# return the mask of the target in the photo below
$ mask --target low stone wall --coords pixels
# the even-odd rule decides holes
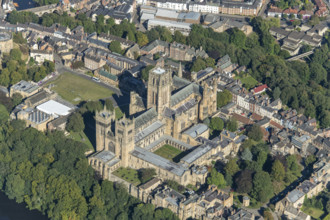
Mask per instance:
[[[108,177],[109,181],[111,181],[115,183],[121,184],[125,186],[129,194],[139,199],[141,199],[139,194],[140,194],[139,192],[139,188],[130,183],[123,179],[112,174]]]

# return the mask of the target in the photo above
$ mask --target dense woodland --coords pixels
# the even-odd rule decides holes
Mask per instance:
[[[15,120],[8,122],[9,116],[9,112],[13,107],[13,100],[9,100],[5,98],[0,97],[0,114],[0,189],[3,190],[10,199],[15,199],[18,203],[25,202],[29,209],[37,209],[52,219],[121,219],[178,219],[169,209],[157,209],[151,204],[143,204],[136,198],[129,196],[126,189],[120,185],[115,185],[108,181],[102,181],[89,165],[84,153],[87,148],[85,144],[66,138],[63,133],[58,131],[54,132],[42,133],[33,128],[25,128],[24,122]],[[94,103],[83,105],[83,110],[93,110]]]
[[[197,71],[208,65],[214,65],[214,61],[227,54],[230,56],[233,63],[246,66],[250,75],[260,82],[265,83],[272,89],[271,95],[274,98],[281,98],[283,104],[295,109],[300,113],[304,113],[308,117],[314,117],[319,121],[321,128],[330,127],[330,86],[329,88],[330,68],[329,51],[330,41],[329,32],[322,44],[321,48],[316,49],[311,59],[307,59],[306,63],[297,61],[287,62],[284,59],[290,56],[287,51],[281,50],[280,46],[276,41],[269,33],[269,28],[273,26],[279,26],[279,19],[274,19],[266,20],[259,17],[252,18],[251,23],[255,32],[246,37],[242,31],[236,29],[232,29],[222,33],[216,33],[210,28],[204,28],[200,25],[193,25],[191,33],[188,37],[183,36],[180,32],[175,32],[173,36],[170,31],[165,28],[158,27],[144,33],[137,31],[134,24],[125,21],[117,26],[112,18],[105,21],[103,16],[98,16],[96,24],[84,14],[79,14],[74,18],[69,16],[65,13],[62,15],[54,14],[46,14],[39,18],[35,15],[31,13],[14,11],[9,15],[8,20],[11,24],[30,22],[39,23],[45,26],[50,26],[54,23],[59,23],[70,28],[82,25],[87,33],[98,32],[110,33],[117,36],[123,37],[136,42],[142,46],[156,39],[160,39],[169,42],[174,41],[187,44],[197,48],[201,47],[206,50],[208,54],[212,59],[205,60],[199,59],[192,64],[188,64],[187,68],[193,71]]]

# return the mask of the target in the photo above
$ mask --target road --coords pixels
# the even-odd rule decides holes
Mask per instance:
[[[266,0],[264,4],[263,4],[261,9],[258,14],[258,16],[261,16],[262,18],[266,18],[266,15],[265,10],[266,10],[270,0]]]

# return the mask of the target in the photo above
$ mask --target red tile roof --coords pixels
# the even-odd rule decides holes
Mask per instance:
[[[287,14],[297,14],[298,12],[298,10],[289,8],[290,9],[286,9],[282,12],[284,13]]]
[[[300,13],[298,14],[305,15],[313,15],[313,12],[312,11],[302,10],[298,12]]]
[[[232,116],[233,117],[238,121],[244,124],[253,124],[252,120],[249,119],[236,113],[233,113]]]
[[[259,121],[262,120],[263,117],[255,113],[252,113],[251,118],[253,120]]]
[[[279,128],[277,129],[282,130],[284,127],[281,125],[272,120],[270,121],[270,125],[272,125],[274,127]]]
[[[262,92],[269,87],[265,84],[260,86],[259,86],[253,89],[253,92],[256,93]]]

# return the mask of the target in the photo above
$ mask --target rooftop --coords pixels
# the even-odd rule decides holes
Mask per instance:
[[[166,72],[165,69],[163,69],[159,67],[158,67],[152,71],[157,74],[164,74]]]
[[[38,106],[37,105],[37,109],[51,115],[64,116],[70,114],[71,108],[62,104],[58,102],[53,100],[50,100],[46,102]]]
[[[182,164],[177,164],[166,159],[151,152],[139,147],[135,147],[135,148],[131,153],[132,155],[152,164],[160,168],[168,171],[176,175],[181,176],[184,174],[187,169],[187,168],[181,165]]]
[[[195,125],[185,131],[184,134],[186,134],[192,137],[193,138],[195,138],[206,131],[207,131],[208,127],[204,124],[199,124]]]
[[[293,203],[294,203],[299,199],[305,195],[304,193],[296,189],[295,189],[289,193],[287,197],[290,202]]]
[[[24,92],[28,93],[32,93],[33,92],[39,88],[38,85],[23,80],[19,82],[11,87],[11,88],[15,90]]]
[[[11,39],[11,35],[5,32],[0,32],[0,41],[6,41],[10,39]]]

